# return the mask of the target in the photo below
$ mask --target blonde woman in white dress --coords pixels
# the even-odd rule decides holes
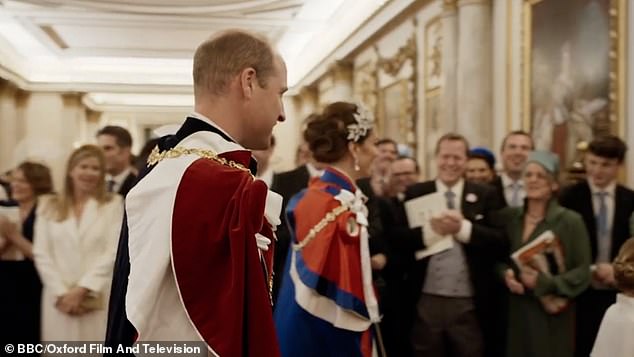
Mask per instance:
[[[39,206],[34,239],[34,260],[43,284],[42,307],[42,341],[101,341],[105,336],[107,320],[107,306],[119,233],[123,216],[123,204],[120,196],[107,193],[105,189],[105,162],[103,154],[97,146],[85,145],[73,151],[68,161],[62,194],[50,197]]]

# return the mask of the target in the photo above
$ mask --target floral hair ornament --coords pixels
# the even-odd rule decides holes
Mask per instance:
[[[366,136],[369,131],[374,128],[374,117],[371,111],[361,104],[356,103],[357,109],[353,116],[356,122],[347,126],[348,132],[347,139],[352,141],[357,142],[362,138]]]

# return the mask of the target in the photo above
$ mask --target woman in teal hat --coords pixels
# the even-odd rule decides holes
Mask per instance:
[[[551,152],[535,151],[530,154],[522,176],[526,186],[526,201],[524,207],[506,208],[502,213],[511,247],[511,255],[506,263],[500,265],[499,272],[509,291],[507,330],[507,356],[520,357],[561,357],[574,356],[574,299],[590,284],[590,243],[581,217],[575,212],[559,206],[555,197],[559,186],[557,180],[559,165],[558,157]]]

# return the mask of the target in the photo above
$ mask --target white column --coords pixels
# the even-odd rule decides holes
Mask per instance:
[[[491,11],[490,0],[458,0],[459,19],[458,72],[458,86],[457,90],[458,112],[457,131],[465,136],[473,146],[479,145],[492,146],[492,67],[491,44],[492,40],[491,27]]]
[[[512,118],[511,111],[512,89],[511,82],[512,77],[510,64],[512,60],[510,55],[512,47],[510,43],[512,36],[512,2],[508,0],[492,0],[492,57],[492,65],[496,70],[492,71],[492,109],[492,144],[494,149],[498,148],[504,136],[512,130]]]
[[[18,139],[18,134],[16,100],[17,87],[12,83],[8,81],[0,79],[0,174],[14,167],[16,163],[13,160],[13,156]]]
[[[441,16],[442,28],[442,73],[443,79],[442,83],[441,116],[440,128],[442,133],[451,132],[456,130],[458,99],[457,98],[457,74],[458,52],[458,24],[456,0],[443,0],[443,11]]]
[[[100,123],[101,117],[103,113],[98,111],[94,111],[86,108],[85,113],[86,119],[81,127],[80,134],[80,139],[82,143],[95,143],[96,139],[95,136],[100,128]]]

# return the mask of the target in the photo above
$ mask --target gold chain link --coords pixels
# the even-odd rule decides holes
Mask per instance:
[[[248,168],[243,165],[232,160],[228,160],[225,158],[218,156],[218,154],[212,150],[206,149],[176,147],[166,151],[160,152],[157,145],[152,151],[147,160],[148,166],[152,166],[166,159],[177,158],[184,155],[196,155],[202,158],[213,160],[223,165],[247,172],[252,176],[253,176]]]
[[[321,220],[312,228],[310,230],[304,239],[300,242],[293,245],[293,249],[296,251],[302,250],[306,246],[316,237],[319,232],[323,230],[326,226],[332,222],[334,222],[337,217],[350,209],[347,205],[341,205],[328,212],[325,217]]]

